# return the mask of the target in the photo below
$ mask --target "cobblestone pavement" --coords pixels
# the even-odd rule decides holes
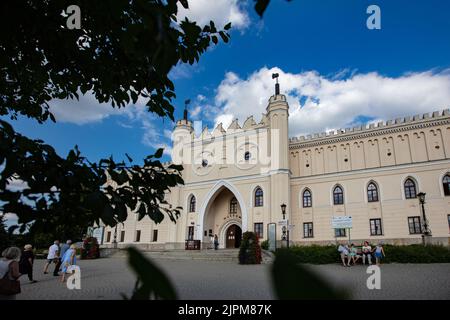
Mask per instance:
[[[186,260],[174,260],[154,259],[166,271],[176,287],[180,299],[274,299],[269,274],[271,265],[240,265],[230,262]],[[450,264],[391,264],[381,266],[381,290],[370,290],[365,286],[368,275],[364,266],[357,266],[346,268],[336,265],[309,266],[327,278],[337,287],[348,289],[354,299],[450,299]],[[40,282],[29,284],[26,276],[22,277],[22,293],[18,295],[16,299],[122,299],[121,292],[129,296],[136,280],[133,272],[129,269],[125,258],[105,258],[96,260],[82,260],[78,262],[81,269],[81,290],[69,290],[64,283],[59,282],[60,278],[42,274],[44,260],[36,260],[35,271],[35,279]]]

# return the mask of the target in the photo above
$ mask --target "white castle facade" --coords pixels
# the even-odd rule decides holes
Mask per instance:
[[[176,224],[166,217],[162,223],[156,224],[147,217],[138,222],[136,214],[130,212],[127,220],[115,228],[104,227],[102,242],[104,246],[112,246],[115,238],[119,247],[134,244],[149,249],[185,249],[186,240],[199,240],[203,248],[209,246],[211,235],[218,235],[221,248],[238,247],[242,232],[255,231],[262,241],[268,238],[268,230],[275,230],[278,241],[284,238],[282,221],[289,220],[289,240],[291,244],[327,244],[350,238],[352,242],[368,241],[400,244],[421,243],[425,220],[418,193],[426,193],[424,206],[427,226],[432,236],[431,241],[448,245],[450,241],[450,110],[402,118],[376,124],[296,138],[288,138],[289,107],[285,95],[275,94],[269,99],[266,112],[258,124],[251,116],[240,126],[237,119],[225,130],[220,123],[211,133],[206,127],[199,137],[195,136],[192,123],[187,117],[177,122],[173,132],[174,148],[173,162],[182,163],[184,184],[174,188],[167,195],[168,202],[174,207],[180,206],[184,209]],[[332,229],[333,217],[351,217],[352,229]],[[281,206],[286,205],[284,220]]]

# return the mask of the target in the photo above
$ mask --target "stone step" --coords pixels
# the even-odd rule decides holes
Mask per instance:
[[[216,261],[233,262],[238,263],[239,249],[222,249],[220,250],[177,250],[155,251],[144,251],[145,255],[151,258],[155,258],[175,260],[193,260]],[[262,255],[262,263],[267,264],[272,263],[274,257],[272,253],[267,251],[263,250]],[[127,256],[127,255],[125,250],[117,249],[116,248],[115,252],[110,254],[109,257],[122,258]]]

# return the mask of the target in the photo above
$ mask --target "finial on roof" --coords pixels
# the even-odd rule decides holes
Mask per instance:
[[[275,95],[279,95],[280,93],[280,87],[278,81],[279,74],[277,73],[273,73],[272,75],[272,79],[276,79],[275,90]]]
[[[187,121],[188,119],[188,115],[187,108],[191,101],[192,100],[188,99],[186,100],[185,101],[185,106],[184,110],[183,119]]]

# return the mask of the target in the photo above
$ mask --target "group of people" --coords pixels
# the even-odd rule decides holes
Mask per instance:
[[[370,266],[372,263],[372,255],[375,257],[377,266],[381,263],[381,259],[386,256],[385,255],[382,243],[377,244],[374,248],[367,242],[369,241],[365,241],[361,248],[361,251],[359,252],[357,247],[353,243],[349,245],[344,245],[340,244],[338,248],[338,252],[340,253],[341,260],[344,267],[350,267],[352,262],[354,266],[361,258],[364,266],[366,263],[366,257]]]
[[[4,279],[8,281],[17,281],[20,285],[19,278],[23,275],[27,274],[30,283],[35,283],[38,281],[33,279],[33,268],[35,256],[34,257],[33,248],[31,244],[26,244],[22,252],[19,247],[10,247],[4,250],[0,259],[0,279]],[[44,267],[43,273],[48,275],[48,269],[51,263],[55,263],[55,267],[53,273],[54,276],[59,276],[59,272],[62,272],[61,282],[64,282],[66,273],[67,273],[69,267],[76,264],[76,246],[69,240],[61,246],[57,239],[50,247],[47,257],[47,261]],[[2,294],[0,289],[0,299],[15,299],[15,294]]]
[[[66,243],[61,246],[59,240],[55,240],[53,245],[49,246],[49,251],[47,257],[47,261],[44,267],[43,273],[48,275],[48,269],[52,262],[55,266],[53,273],[54,276],[59,276],[59,272],[62,272],[61,282],[64,282],[67,271],[70,266],[76,264],[76,247],[71,240],[67,240]]]

